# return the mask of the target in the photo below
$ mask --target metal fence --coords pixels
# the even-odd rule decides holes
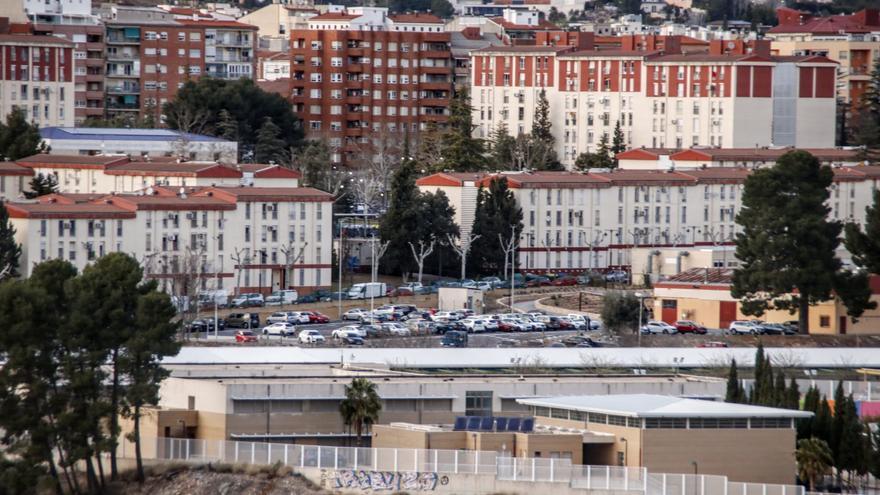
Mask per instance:
[[[340,447],[258,442],[168,438],[146,439],[142,447],[144,457],[149,459],[265,465],[280,464],[298,468],[317,468],[358,473],[362,471],[455,474],[490,475],[501,481],[563,483],[577,489],[649,495],[806,495],[803,486],[732,482],[724,476],[711,475],[648,473],[646,469],[611,466],[573,465],[570,460],[559,458],[522,458],[489,451],[439,450]],[[121,457],[134,457],[130,442],[123,441],[118,452]]]

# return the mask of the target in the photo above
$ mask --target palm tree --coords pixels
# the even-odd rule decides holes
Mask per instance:
[[[815,480],[826,473],[833,461],[831,451],[827,443],[824,440],[814,437],[807,439],[802,439],[797,442],[796,458],[798,465],[798,474],[800,478],[807,481],[809,485],[809,491],[813,491]]]
[[[354,378],[350,385],[345,385],[345,398],[340,404],[340,412],[346,426],[354,428],[357,440],[357,445],[361,446],[361,434],[378,420],[378,416],[382,406],[376,389],[376,385],[365,378]]]

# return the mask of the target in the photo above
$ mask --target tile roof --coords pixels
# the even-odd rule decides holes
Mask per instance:
[[[194,20],[190,19],[176,19],[176,22],[188,26],[200,26],[216,28],[230,28],[255,31],[259,29],[257,26],[234,21],[225,20],[205,19]]]
[[[0,161],[0,176],[33,176],[33,170],[27,167],[22,166],[12,162]]]
[[[501,17],[492,17],[491,20],[506,29],[511,30],[541,31],[550,30],[559,30],[560,28],[556,25],[544,19],[540,19],[537,26],[518,24],[510,22]]]
[[[109,175],[164,176],[170,176],[233,178],[242,177],[242,173],[234,168],[212,162],[131,162],[108,168],[105,173]]]
[[[734,270],[727,268],[692,268],[676,275],[670,276],[662,282],[665,284],[675,283],[692,285],[695,284],[731,284]]]
[[[203,196],[221,198],[231,201],[246,202],[333,202],[332,194],[312,188],[304,187],[242,187],[212,187],[196,194],[196,196]]]
[[[311,20],[351,20],[360,17],[360,15],[342,13],[340,12],[327,12],[327,13],[317,15],[308,19]]]
[[[443,24],[443,20],[434,15],[425,13],[415,13],[413,14],[401,14],[389,16],[392,21],[398,23],[414,23],[437,24]]]
[[[708,159],[719,161],[753,161],[757,160],[774,161],[783,155],[796,149],[794,148],[692,148],[679,151],[672,155],[671,159],[677,161],[700,161]],[[858,150],[837,148],[800,148],[807,151],[823,161],[857,161],[858,155]]]
[[[797,24],[793,23],[782,23],[768,30],[768,34],[782,34],[801,33],[820,34],[865,33],[876,31],[879,26],[875,24],[866,24],[866,11],[864,10],[854,14],[846,15],[835,15],[824,17],[812,18],[808,13],[801,13],[804,19],[803,21]],[[793,9],[786,9],[796,14],[798,12]]]
[[[134,218],[135,214],[112,204],[97,203],[6,203],[6,207],[11,218],[69,219],[81,219],[104,218],[111,219]]]
[[[102,169],[114,165],[125,163],[129,161],[126,156],[116,155],[58,155],[41,153],[20,159],[15,162],[19,165],[32,168],[89,168]]]
[[[126,210],[180,211],[187,210],[236,210],[236,205],[232,202],[219,198],[195,195],[189,195],[185,197],[164,195],[155,194],[131,194],[106,196],[96,201],[115,205]]]
[[[461,186],[466,181],[479,181],[488,174],[481,172],[472,173],[452,172],[441,172],[417,179],[416,184],[420,186]]]
[[[65,39],[54,36],[23,34],[0,34],[0,44],[8,45],[9,44],[34,45],[56,45],[73,47],[74,43]]]
[[[559,53],[573,50],[571,47],[545,46],[540,46],[518,45],[514,46],[506,45],[501,46],[493,46],[473,51],[472,53],[494,53],[498,52],[503,53]]]

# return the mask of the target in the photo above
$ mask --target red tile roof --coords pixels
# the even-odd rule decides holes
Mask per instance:
[[[11,218],[63,219],[116,219],[135,218],[135,213],[110,204],[102,203],[7,203],[6,208]]]
[[[277,178],[282,179],[286,178],[293,179],[297,179],[302,177],[302,175],[299,171],[277,165],[261,164],[240,164],[236,166],[241,172],[253,173],[255,178]]]
[[[417,179],[416,185],[421,186],[462,186],[465,181],[478,181],[487,175],[481,172],[471,173],[449,172],[441,172]]]
[[[234,168],[212,162],[184,162],[180,163],[170,162],[133,162],[111,167],[105,170],[106,174],[113,175],[156,176],[183,177],[222,178],[242,178],[242,173]]]
[[[794,148],[699,148],[679,151],[671,156],[672,161],[703,161],[707,160],[720,161],[775,161],[784,154],[794,150]],[[817,149],[803,148],[802,151],[808,151],[822,161],[839,161],[856,162],[859,151],[835,148],[821,148]]]
[[[733,270],[728,268],[691,268],[677,275],[671,276],[662,282],[657,284],[657,286],[668,284],[685,285],[708,284],[715,284],[728,285],[732,283]]]
[[[332,202],[334,198],[332,194],[312,188],[302,187],[246,187],[212,187],[196,194],[201,197],[214,197],[228,201],[249,202]]]
[[[681,150],[676,149],[651,148],[634,148],[617,154],[615,158],[629,160],[657,160],[662,155],[671,155]]]
[[[351,20],[360,17],[359,15],[342,13],[340,12],[330,12],[311,17],[309,20]]]
[[[189,195],[184,198],[159,194],[147,195],[125,194],[127,195],[110,195],[95,201],[107,204],[112,204],[126,210],[177,211],[212,210],[223,210],[227,211],[236,209],[236,205],[229,201],[218,198],[193,195]]]
[[[222,20],[204,19],[195,20],[189,19],[175,19],[175,22],[188,26],[200,26],[218,28],[232,28],[236,29],[257,31],[259,28],[256,26],[235,21]]]
[[[109,166],[122,164],[130,162],[127,156],[116,155],[99,155],[95,156],[83,155],[65,155],[37,154],[15,161],[19,165],[31,168],[69,168],[92,169],[103,169]]]
[[[71,47],[75,46],[73,42],[54,36],[23,34],[0,34],[0,44],[40,45],[58,45]]]
[[[13,162],[8,162],[2,161],[0,164],[0,176],[33,176],[33,170],[27,167],[21,166]]]
[[[610,184],[609,180],[596,174],[589,174],[574,172],[525,172],[521,173],[501,174],[488,176],[481,181],[486,187],[493,178],[506,178],[510,188],[591,188],[606,187]]]
[[[877,30],[880,24],[871,21],[877,18],[876,9],[868,9],[849,15],[834,15],[826,17],[813,18],[809,14],[791,9],[777,9],[790,14],[786,17],[799,17],[800,22],[783,22],[769,30],[768,34],[786,33],[832,34],[836,35],[842,33],[866,33]]]

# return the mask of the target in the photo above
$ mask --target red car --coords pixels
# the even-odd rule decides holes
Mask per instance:
[[[319,312],[309,312],[310,323],[329,323],[330,320],[329,317]]]
[[[552,281],[552,286],[573,286],[578,284],[577,279],[574,277],[560,277]]]
[[[238,343],[255,342],[257,341],[257,337],[253,332],[245,330],[240,330],[235,333],[235,341]]]
[[[708,329],[700,325],[695,322],[687,320],[679,320],[681,321],[676,321],[674,325],[679,333],[685,333],[706,334]]]

